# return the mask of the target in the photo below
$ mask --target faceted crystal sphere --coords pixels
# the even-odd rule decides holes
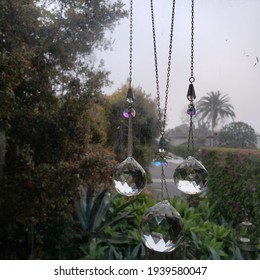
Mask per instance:
[[[184,160],[175,170],[173,177],[176,185],[179,190],[187,194],[197,194],[203,192],[207,184],[208,176],[207,170],[205,168],[200,162],[190,155],[189,157]]]
[[[183,231],[182,233],[183,226],[180,214],[178,213],[176,209],[171,206],[167,200],[158,203],[149,209],[142,218],[140,226],[141,234],[142,239],[146,247],[152,250],[160,252],[170,252],[177,248],[181,241],[183,236]]]
[[[121,194],[127,196],[133,196],[137,195],[142,191],[145,186],[146,182],[146,173],[145,171],[139,163],[132,157],[127,157],[123,162],[119,164],[114,173],[113,178],[114,185],[117,191]]]

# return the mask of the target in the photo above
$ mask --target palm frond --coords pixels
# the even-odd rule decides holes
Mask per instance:
[[[225,94],[226,95],[221,95],[221,94],[218,90],[217,92],[213,92],[207,93],[207,95],[203,97],[198,101],[197,106],[197,112],[200,121],[210,121],[212,128],[212,129],[217,125],[218,121],[227,118],[231,117],[233,121],[235,117],[234,108],[230,103],[230,98]]]

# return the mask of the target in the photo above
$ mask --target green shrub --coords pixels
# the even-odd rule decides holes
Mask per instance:
[[[122,196],[112,191],[105,190],[95,194],[90,190],[86,189],[84,197],[86,199],[77,202],[77,211],[81,226],[82,245],[80,247],[82,254],[81,258],[86,259],[140,259],[144,257],[145,253],[145,248],[142,242],[139,230],[139,223],[146,209],[154,203],[148,196],[143,193],[136,197],[129,198]]]
[[[260,150],[221,148],[203,148],[201,153],[202,161],[209,173],[209,180],[208,184],[209,192],[209,199],[211,203],[215,203],[218,210],[228,221],[232,221],[237,224],[243,221],[246,213],[259,230],[260,226],[260,217],[259,210],[256,206],[260,199]]]
[[[82,244],[81,249],[83,259],[237,259],[241,258],[240,252],[236,245],[236,239],[235,231],[226,223],[222,220],[214,205],[210,205],[206,198],[200,198],[196,207],[190,207],[187,201],[180,198],[174,198],[171,202],[181,215],[184,223],[184,237],[182,246],[171,253],[158,253],[147,249],[142,242],[139,227],[140,222],[143,215],[147,209],[157,203],[144,193],[141,193],[137,198],[128,198],[116,195],[108,199],[109,204],[103,205],[105,196],[100,200],[99,195],[93,200],[98,202],[97,212],[91,210],[92,220],[98,219],[97,227],[91,229],[92,236],[88,236]],[[103,215],[101,220],[100,216],[101,211]],[[105,212],[99,210],[106,208]]]
[[[242,259],[237,243],[237,238],[236,231],[224,221],[214,204],[211,205],[206,197],[200,197],[197,207],[189,207],[188,202],[178,198],[173,198],[172,204],[178,211],[182,217],[184,225],[184,237],[183,242],[185,245],[185,259]]]
[[[169,151],[175,155],[185,158],[187,157],[187,145],[181,145],[175,146],[169,145]]]
[[[169,152],[173,153],[173,154],[183,158],[186,158],[188,156],[187,149],[187,144],[183,144],[175,146],[169,145]],[[196,146],[194,149],[194,154],[197,158],[198,153],[198,149]]]

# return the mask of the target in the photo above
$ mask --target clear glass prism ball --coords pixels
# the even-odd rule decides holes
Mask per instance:
[[[182,239],[183,235],[183,225],[180,214],[178,212],[175,208],[171,206],[169,202],[166,200],[156,204],[152,207],[143,215],[140,226],[141,236],[144,243],[146,247],[152,250],[160,252],[170,252],[176,249],[180,243]]]
[[[176,185],[179,190],[187,194],[194,195],[192,194],[197,194],[203,192],[207,184],[208,178],[208,173],[205,167],[197,160],[194,157],[190,156],[184,160],[175,170],[173,177]]]
[[[146,173],[145,171],[139,163],[132,157],[127,157],[124,161],[119,164],[115,171],[113,175],[113,180],[115,189],[121,194],[127,196],[133,196],[137,195],[142,191],[145,186],[146,182]]]

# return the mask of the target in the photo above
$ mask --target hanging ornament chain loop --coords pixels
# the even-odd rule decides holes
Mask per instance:
[[[129,29],[130,27],[129,36],[129,88],[133,87],[132,86],[132,66],[133,48],[133,0],[130,0],[130,22]]]
[[[153,0],[150,1],[151,5],[151,9],[152,27],[153,38],[154,56],[155,70],[156,86],[157,98],[158,116],[160,124],[160,133],[162,137],[164,136],[165,132],[166,121],[167,109],[168,101],[169,85],[170,79],[171,63],[172,53],[173,35],[174,25],[175,5],[175,0],[173,0],[172,12],[171,23],[170,35],[169,46],[168,58],[167,71],[166,85],[165,96],[165,102],[164,106],[163,113],[161,111],[160,96],[159,75],[158,66],[157,45],[156,39],[155,24],[153,2]]]
[[[158,59],[157,50],[157,44],[156,39],[155,24],[154,9],[153,0],[150,1],[151,7],[152,31],[153,37],[154,59],[155,70],[156,90],[157,99],[158,115],[160,127],[160,136],[161,136],[159,144],[159,156],[161,159],[161,200],[163,200],[164,193],[164,189],[165,189],[168,199],[170,199],[167,186],[164,170],[164,164],[167,163],[165,159],[165,153],[166,145],[164,137],[165,135],[166,120],[167,114],[168,97],[169,93],[170,78],[171,66],[172,55],[173,35],[174,27],[175,5],[175,0],[173,0],[172,8],[171,23],[170,33],[169,46],[168,56],[167,71],[166,79],[165,100],[164,107],[162,113],[161,104],[160,88],[159,81]]]
[[[191,84],[192,83],[195,82],[194,73],[194,0],[191,0],[191,64],[190,69],[191,71],[189,80]]]
[[[176,167],[173,176],[175,184],[180,191],[188,195],[193,195],[201,193],[204,191],[207,185],[208,177],[208,173],[205,167],[199,161],[194,158],[194,143],[193,122],[193,118],[197,112],[193,103],[196,98],[193,82],[195,81],[194,74],[194,0],[191,0],[191,62],[190,67],[191,71],[189,81],[190,83],[188,89],[187,98],[190,102],[188,105],[187,113],[190,117],[189,132],[188,136],[187,155],[186,159],[183,160],[181,164]]]
[[[194,143],[193,122],[193,117],[196,113],[196,111],[195,106],[193,102],[196,98],[196,96],[193,84],[195,82],[194,73],[194,0],[191,0],[191,54],[190,69],[191,71],[189,80],[190,84],[188,89],[187,98],[190,102],[188,106],[187,114],[190,116],[189,130],[188,139],[187,152],[187,156],[195,154],[194,153]]]
[[[128,157],[132,157],[133,153],[133,126],[132,117],[133,119],[132,113],[134,109],[133,108],[133,103],[135,98],[134,93],[132,89],[132,71],[133,43],[133,0],[130,0],[130,22],[129,29],[130,27],[129,34],[129,86],[126,99],[128,103],[128,149],[127,151]]]

